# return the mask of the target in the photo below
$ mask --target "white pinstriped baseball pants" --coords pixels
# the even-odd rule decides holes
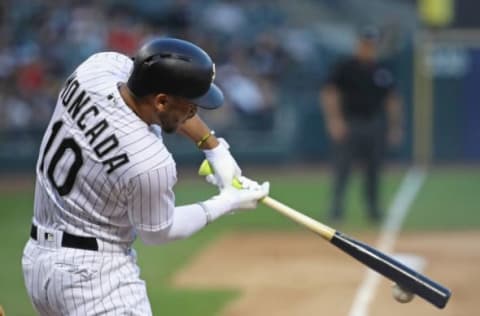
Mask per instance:
[[[32,303],[39,314],[48,316],[63,315],[152,315],[150,304],[148,300],[145,283],[139,276],[139,269],[136,263],[136,253],[132,250],[127,254],[119,252],[103,252],[59,247],[54,243],[44,240],[37,241],[30,239],[25,246],[22,262],[25,284]]]

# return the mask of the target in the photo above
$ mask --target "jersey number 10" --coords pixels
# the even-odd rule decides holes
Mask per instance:
[[[73,187],[77,175],[83,163],[83,160],[80,146],[75,141],[72,137],[64,138],[58,146],[51,159],[47,168],[47,175],[52,184],[61,196],[69,194]],[[73,164],[72,162],[67,171],[65,169],[66,176],[63,184],[59,184],[54,177],[54,172],[60,160],[66,152],[69,148],[74,156]],[[43,172],[44,168],[45,158],[51,148],[52,144],[63,124],[63,121],[56,121],[52,127],[52,132],[45,147],[39,169]]]

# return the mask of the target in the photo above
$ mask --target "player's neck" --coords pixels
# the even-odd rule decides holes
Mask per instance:
[[[125,102],[128,107],[142,120],[148,124],[149,124],[149,117],[142,111],[141,110],[140,102],[138,100],[128,88],[126,84],[122,83],[121,82],[118,86],[119,91],[121,96]]]

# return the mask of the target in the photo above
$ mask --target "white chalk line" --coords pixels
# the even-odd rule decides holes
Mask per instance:
[[[388,215],[381,228],[379,238],[376,244],[376,248],[383,252],[387,253],[392,251],[402,225],[415,198],[423,185],[426,175],[425,171],[416,167],[409,169],[402,182],[397,192],[393,201],[388,210]],[[379,274],[372,270],[368,269],[364,279],[358,289],[348,316],[368,316],[370,304],[375,296],[376,289],[381,279]]]

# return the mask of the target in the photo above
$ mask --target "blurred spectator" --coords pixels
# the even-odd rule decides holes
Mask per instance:
[[[395,90],[395,85],[392,73],[383,66],[377,59],[377,48],[380,38],[379,29],[368,27],[361,31],[354,56],[341,61],[335,65],[321,93],[321,101],[327,128],[333,147],[333,192],[330,216],[332,221],[339,221],[343,218],[345,190],[351,169],[353,160],[359,157],[364,165],[365,179],[365,197],[369,219],[375,222],[379,221],[382,214],[379,207],[378,197],[379,185],[379,175],[384,153],[384,147],[387,140],[390,145],[398,145],[402,138],[402,120],[400,100]]]
[[[83,6],[74,7],[72,12],[70,24],[68,24],[66,42],[68,49],[67,53],[70,55],[69,66],[70,70],[82,60],[91,54],[105,49],[105,45],[107,32],[104,13],[100,10],[100,6],[88,5],[81,5]]]
[[[246,120],[246,128],[265,130],[273,129],[273,117],[277,96],[285,79],[282,75],[286,70],[287,63],[306,63],[305,42],[303,36],[298,43],[292,34],[284,32],[287,14],[282,6],[253,1],[209,1],[206,5],[187,0],[152,1],[148,0],[131,2],[124,0],[75,1],[57,0],[48,1],[34,0],[4,0],[0,6],[0,79],[15,81],[8,94],[9,104],[22,102],[18,110],[6,110],[12,106],[4,105],[2,110],[14,117],[18,116],[17,112],[34,113],[23,116],[23,120],[15,119],[13,125],[32,126],[46,124],[52,104],[48,104],[56,96],[50,92],[63,83],[63,78],[81,60],[96,51],[109,50],[119,51],[128,55],[152,35],[172,35],[190,40],[207,49],[218,64],[219,73],[218,78],[227,88],[227,99],[231,106],[215,114],[212,119],[219,130],[241,117]],[[305,58],[293,60],[288,48]]]
[[[278,80],[284,71],[287,61],[287,57],[286,53],[281,46],[277,35],[272,32],[261,32],[255,37],[255,41],[249,52],[250,66],[256,73],[258,75],[271,80]]]
[[[251,130],[270,130],[273,124],[274,98],[271,86],[268,81],[257,76],[253,73],[248,74],[249,68],[245,58],[245,53],[240,50],[236,50],[232,55],[231,62],[219,67],[218,72],[218,83],[221,87],[226,97],[226,101],[234,110],[243,126]]]
[[[189,31],[192,27],[192,14],[189,0],[174,0],[172,4],[168,8],[166,14],[166,19],[165,23],[172,31],[175,35],[181,37],[185,37],[189,35]]]
[[[0,6],[0,79],[13,82],[7,97],[27,104],[25,111],[35,113],[24,117],[29,118],[26,126],[45,125],[53,104],[46,104],[55,98],[54,88],[62,85],[64,76],[71,72],[79,61],[94,52],[104,50],[113,50],[130,54],[143,42],[153,35],[167,35],[185,38],[205,48],[217,62],[218,80],[224,82],[228,89],[227,99],[231,106],[215,113],[214,126],[218,130],[241,118],[246,120],[246,127],[267,130],[273,128],[273,116],[277,99],[282,99],[286,105],[293,100],[297,103],[308,104],[304,101],[312,87],[307,84],[318,78],[318,68],[323,59],[318,57],[319,52],[317,31],[298,14],[305,10],[312,11],[310,15],[317,20],[318,14],[313,9],[323,12],[322,21],[328,24],[327,13],[336,9],[324,10],[331,1],[309,2],[302,5],[302,11],[296,4],[287,2],[273,3],[249,0],[243,1],[220,1],[216,0],[205,2],[182,0],[157,1],[153,0],[130,1],[126,0],[50,0],[2,0]],[[0,105],[2,113],[6,111],[6,105]],[[329,41],[322,46],[333,44]],[[2,127],[6,127],[4,118]]]
[[[19,67],[17,71],[17,87],[26,93],[32,94],[41,91],[45,83],[45,70],[41,60],[37,58],[33,58],[35,59],[30,60]]]
[[[226,35],[231,35],[241,33],[240,30],[246,26],[247,21],[244,10],[239,4],[234,1],[228,0],[230,1],[214,2],[211,5],[206,7],[202,15],[202,22],[206,27],[208,29],[213,30],[217,33],[223,33]]]
[[[144,35],[141,26],[133,21],[121,10],[114,10],[110,13],[106,41],[106,48],[112,51],[116,51],[127,55],[132,56],[140,45]]]
[[[4,127],[12,129],[23,129],[28,128],[32,118],[33,112],[30,105],[23,99],[19,95],[19,93],[14,90],[10,90],[5,93],[2,102],[2,107],[4,108],[4,112],[2,116],[4,117]]]

